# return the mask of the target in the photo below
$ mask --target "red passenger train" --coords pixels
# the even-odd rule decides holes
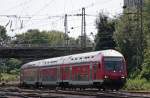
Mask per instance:
[[[21,68],[20,81],[21,85],[25,86],[37,86],[35,87],[43,86],[52,88],[52,87],[73,88],[91,88],[106,89],[104,88],[113,89],[120,89],[124,84],[126,80],[127,75],[126,66],[125,60],[122,54],[115,50],[104,50],[102,51],[91,52],[85,53],[77,54],[59,57],[41,60],[30,62],[26,64],[24,64]]]

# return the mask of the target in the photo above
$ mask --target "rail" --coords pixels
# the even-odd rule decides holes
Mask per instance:
[[[55,90],[56,89],[52,90],[44,88],[36,89],[32,88],[28,89],[15,87],[14,86],[10,86],[8,87],[0,87],[0,97],[5,98],[11,98],[15,97],[20,98],[52,98],[50,97],[59,98],[67,98],[65,97],[69,96],[69,98],[76,96],[76,98],[87,98],[87,96],[90,97],[90,96],[94,98],[99,98],[97,97],[104,98],[150,98],[149,94],[133,93],[122,91],[100,91],[91,89],[81,90],[83,91],[77,90],[57,90],[59,89]],[[57,97],[57,96],[61,96],[62,97]]]

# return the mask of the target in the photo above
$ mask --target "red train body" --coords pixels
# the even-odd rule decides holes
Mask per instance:
[[[69,88],[76,87],[88,88],[90,87],[102,89],[101,88],[119,89],[120,88],[124,85],[127,75],[125,60],[122,54],[115,50],[102,50],[104,51],[100,51],[85,53],[72,55],[59,57],[30,62],[22,66],[21,69],[20,81],[21,85],[28,85],[37,86],[60,87],[65,87]]]

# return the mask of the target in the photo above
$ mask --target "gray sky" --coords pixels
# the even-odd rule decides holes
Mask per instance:
[[[87,16],[86,19],[87,31],[87,35],[89,35],[92,31],[95,35],[96,34],[95,23],[96,16],[97,16],[99,12],[103,12],[112,17],[113,16],[120,14],[122,12],[123,0],[1,0],[0,3],[0,25],[6,26],[9,35],[14,36],[15,34],[24,32],[29,29],[51,30],[57,30],[64,31],[64,14],[80,14],[81,12],[82,7],[85,7],[86,13],[91,15],[93,16]],[[68,17],[68,29],[70,32],[69,36],[76,37],[80,35],[81,30],[80,25],[81,27],[81,17],[77,16],[79,17]],[[18,17],[8,16],[2,16],[5,15],[15,15]],[[75,27],[72,30],[71,27]]]

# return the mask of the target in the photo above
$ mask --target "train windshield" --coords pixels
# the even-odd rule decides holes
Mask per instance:
[[[123,62],[122,58],[112,58],[108,57],[110,58],[104,58],[104,62],[105,70],[110,71],[119,71],[123,70]]]

